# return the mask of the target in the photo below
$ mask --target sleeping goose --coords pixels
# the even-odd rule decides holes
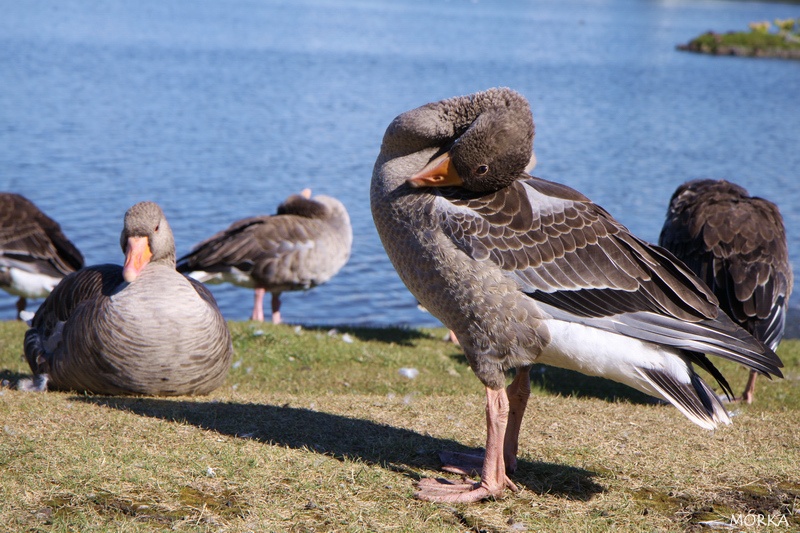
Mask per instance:
[[[281,292],[307,290],[329,281],[346,263],[349,258],[352,244],[352,230],[348,213],[340,200],[320,194],[312,199],[310,189],[305,189],[299,194],[290,196],[279,206],[276,214],[246,218],[235,222],[225,229],[195,246],[190,253],[179,259],[178,270],[206,283],[230,282],[234,285],[256,289],[251,320],[264,321],[263,300],[266,291],[272,293],[272,323],[281,324],[280,298]]]
[[[18,319],[21,319],[27,304],[27,298],[42,298],[48,295],[65,276],[83,267],[84,259],[81,253],[63,233],[59,224],[46,215],[27,199],[19,194],[9,193],[0,193],[0,288],[19,298],[16,305]]]
[[[124,266],[107,264],[87,267],[68,276],[58,285],[39,308],[25,337],[24,348],[26,357],[38,384],[54,389],[83,391],[102,394],[136,394],[166,396],[209,393],[223,383],[230,366],[233,351],[230,333],[211,293],[203,285],[180,274],[175,269],[175,247],[172,232],[160,207],[153,202],[142,202],[131,207],[125,215],[120,244],[125,254]]]
[[[793,279],[783,219],[777,206],[768,200],[750,196],[744,188],[725,180],[702,179],[686,182],[677,188],[671,199],[659,243],[677,256],[710,287],[719,300],[721,309],[736,322],[775,351],[783,336]],[[752,403],[757,372],[751,371],[742,399],[748,403]]]
[[[708,371],[729,394],[731,389],[705,353],[736,361],[766,375],[782,376],[777,355],[718,311],[717,300],[698,278],[666,251],[634,236],[606,211],[572,188],[528,175],[523,171],[532,159],[533,120],[527,99],[510,89],[495,89],[425,105],[399,115],[388,127],[374,168],[371,186],[371,209],[380,238],[400,277],[421,304],[455,333],[475,374],[485,386],[487,426],[485,456],[450,454],[442,457],[448,471],[467,473],[477,466],[482,475],[479,483],[423,479],[418,484],[418,499],[447,502],[470,502],[500,495],[506,488],[517,489],[507,475],[515,470],[520,426],[530,389],[530,366],[540,362],[618,381],[673,404],[694,423],[710,429],[731,419],[715,393],[693,370],[694,363]],[[506,390],[505,371],[516,367],[517,374]]]

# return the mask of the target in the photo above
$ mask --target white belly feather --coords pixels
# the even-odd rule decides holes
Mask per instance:
[[[11,285],[5,288],[8,292],[14,295],[29,298],[45,298],[62,279],[39,273],[33,273],[12,267],[8,269],[11,280]]]
[[[691,382],[691,371],[689,365],[679,354],[677,350],[660,346],[633,338],[579,324],[556,320],[548,320],[547,325],[551,333],[552,341],[538,357],[537,362],[580,372],[584,374],[607,378],[630,386],[641,391],[668,401],[651,383],[638,372],[636,368],[648,368],[661,370],[671,375],[681,383],[687,384]]]

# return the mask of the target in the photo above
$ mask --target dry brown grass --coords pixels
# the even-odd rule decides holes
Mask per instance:
[[[797,366],[800,342],[788,341],[779,350],[787,363],[787,380],[759,384],[757,404],[735,407],[734,425],[711,433],[695,427],[671,407],[656,404],[619,386],[552,369],[535,375],[537,386],[522,432],[517,494],[475,505],[439,505],[413,500],[413,482],[422,476],[439,475],[437,450],[481,447],[484,437],[483,392],[455,347],[440,340],[445,331],[345,330],[331,337],[325,329],[296,331],[291,327],[233,323],[237,363],[224,387],[207,397],[166,399],[86,396],[69,393],[31,394],[0,388],[0,530],[57,532],[64,531],[691,531],[706,529],[701,523],[730,523],[733,516],[773,517],[771,525],[738,528],[747,531],[800,531],[800,440]],[[28,372],[20,357],[23,325],[0,322],[0,368],[3,379],[13,382]],[[744,382],[746,371],[723,365],[736,391]],[[419,368],[420,376],[412,381],[398,375],[399,367]],[[346,332],[354,342],[341,341]]]

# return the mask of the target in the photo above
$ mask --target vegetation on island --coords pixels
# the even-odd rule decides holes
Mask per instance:
[[[718,55],[729,55],[755,57],[768,57],[794,59],[800,59],[800,19],[776,19],[772,24],[768,21],[753,22],[749,24],[749,31],[728,32],[723,34],[709,31],[693,39],[689,43],[676,46],[679,50]]]

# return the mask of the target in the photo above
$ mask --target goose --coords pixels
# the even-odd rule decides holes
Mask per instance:
[[[24,338],[25,356],[34,374],[34,381],[20,388],[39,390],[70,390],[112,395],[129,394],[164,396],[207,394],[222,384],[230,367],[233,351],[230,333],[211,293],[204,285],[177,272],[175,268],[175,246],[172,232],[161,208],[153,201],[134,204],[125,214],[120,244],[125,254],[124,266],[108,264],[86,267],[64,278],[38,309]]]
[[[65,276],[83,267],[84,259],[81,253],[76,247],[63,233],[59,224],[45,214],[33,203],[22,195],[11,193],[0,193],[0,288],[19,298],[16,304],[17,319],[23,319],[27,305],[27,298],[45,298]]]
[[[272,293],[272,323],[281,324],[281,292],[307,290],[327,282],[346,264],[350,256],[352,244],[352,228],[347,210],[340,201],[330,196],[318,195],[311,199],[311,189],[305,189],[299,194],[291,195],[279,206],[276,214],[246,218],[232,223],[228,228],[213,235],[195,246],[190,253],[178,259],[178,270],[206,283],[219,283],[228,282],[241,287],[254,288],[255,294],[251,320],[264,322],[263,300],[266,290]]]
[[[778,207],[767,199],[750,196],[745,188],[725,180],[700,179],[686,182],[677,188],[670,200],[665,222],[659,237],[659,244],[672,252],[708,285],[719,300],[721,309],[737,323],[773,350],[776,350],[783,336],[793,282],[784,223]],[[749,404],[754,398],[757,372],[751,371],[741,399]]]
[[[427,104],[399,115],[388,125],[373,171],[370,194],[372,217],[391,263],[415,298],[455,334],[474,373],[485,387],[487,431],[484,456],[449,453],[441,455],[446,470],[463,474],[479,469],[482,479],[477,483],[425,478],[417,482],[416,498],[440,502],[472,502],[501,495],[505,489],[518,490],[509,477],[515,470],[520,427],[530,391],[530,367],[537,362],[612,379],[669,402],[694,423],[709,430],[732,420],[712,388],[693,370],[695,364],[709,372],[728,394],[731,387],[705,354],[731,359],[766,375],[781,376],[781,362],[776,354],[721,313],[712,292],[668,251],[639,239],[607,212],[580,193],[564,185],[532,176],[524,171],[533,159],[534,122],[526,97],[508,88],[496,88]],[[518,370],[506,389],[505,371]]]

